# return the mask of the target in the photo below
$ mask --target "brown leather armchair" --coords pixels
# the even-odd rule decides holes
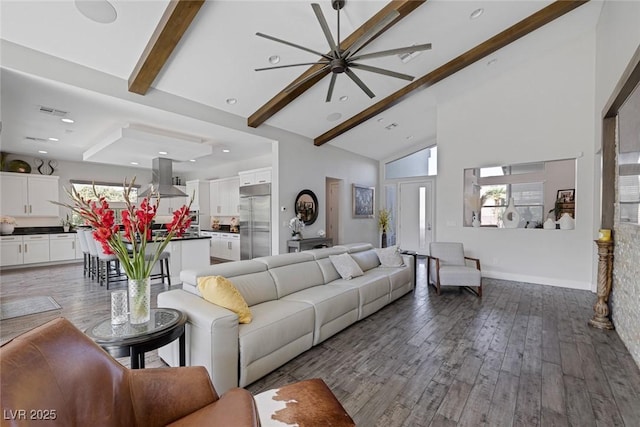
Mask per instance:
[[[167,368],[131,370],[121,365],[66,319],[58,318],[11,340],[0,348],[0,399],[3,412],[2,426],[24,425],[105,426],[161,426],[165,425],[250,426],[260,426],[257,409],[253,398],[248,391],[236,387],[219,398],[204,367]]]

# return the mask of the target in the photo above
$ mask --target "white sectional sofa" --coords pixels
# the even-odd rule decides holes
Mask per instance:
[[[243,387],[259,379],[315,345],[320,343],[353,323],[370,315],[414,288],[414,257],[402,255],[404,265],[399,267],[382,267],[376,252],[370,244],[352,244],[341,246],[214,265],[202,269],[181,271],[180,277],[184,288],[158,294],[158,306],[176,308],[186,313],[188,317],[186,332],[186,360],[188,366],[201,365],[207,369],[219,394],[235,386]],[[236,313],[204,300],[196,287],[198,278],[213,275],[223,276],[229,279],[243,296],[252,312],[253,320],[247,324],[239,324]],[[328,256],[349,253],[365,274],[345,281],[339,274]],[[158,350],[160,357],[171,366],[178,366],[178,346],[175,342]]]

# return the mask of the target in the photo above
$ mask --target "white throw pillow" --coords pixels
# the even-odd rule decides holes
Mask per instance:
[[[400,255],[398,247],[394,245],[390,247],[384,248],[375,248],[376,254],[377,254],[381,264],[381,267],[400,267],[404,265],[404,263],[401,255]]]
[[[336,269],[343,279],[349,280],[354,277],[361,276],[364,274],[362,270],[359,266],[348,253],[337,255],[330,255],[329,258],[332,263]]]

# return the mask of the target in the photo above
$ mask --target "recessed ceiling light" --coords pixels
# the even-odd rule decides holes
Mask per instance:
[[[159,151],[159,154],[162,155],[166,155],[169,153],[165,151]]]
[[[342,116],[342,114],[337,112],[333,113],[332,113],[327,116],[327,120],[330,121],[334,121],[339,120]]]
[[[475,10],[470,14],[470,19],[476,19],[480,17],[483,14],[484,10],[483,8],[479,8]]]
[[[58,138],[50,137],[47,139],[50,141],[56,142],[60,140]]]
[[[227,100],[226,98],[226,103],[230,105],[233,105],[237,103],[237,99],[235,98],[228,98]]]
[[[407,140],[413,139],[413,135],[410,135],[406,137],[406,141]]]
[[[377,122],[382,123],[384,120],[384,118],[379,118],[378,117]]]
[[[498,62],[498,59],[494,58],[492,59],[487,62],[487,66],[489,66],[493,65]]]
[[[140,163],[136,162],[133,162],[133,161],[129,163],[132,165],[137,165]]]
[[[47,154],[48,152],[43,150],[39,150],[38,153],[43,154]]]
[[[192,162],[196,162],[196,160],[195,159],[191,159],[188,161]]]
[[[343,102],[344,102],[348,100],[348,96],[342,96],[338,99]]]
[[[228,153],[231,151],[228,149],[222,149],[222,152],[224,153]]]
[[[65,118],[64,118],[60,120],[62,121],[62,122],[71,124],[75,122],[73,119]]]
[[[274,64],[276,64],[280,62],[280,57],[277,55],[273,55],[268,58],[269,63]]]
[[[108,0],[75,0],[75,5],[79,12],[86,17],[94,22],[107,24],[115,21],[117,17],[117,13],[113,5]]]

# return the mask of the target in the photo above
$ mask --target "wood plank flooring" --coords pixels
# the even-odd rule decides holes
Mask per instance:
[[[482,300],[466,292],[446,291],[439,297],[425,285],[425,266],[422,260],[418,266],[418,285],[415,291],[313,348],[247,388],[254,393],[307,378],[322,377],[360,426],[640,426],[640,371],[615,331],[602,331],[587,327],[595,297],[591,292],[496,280],[485,279]],[[1,342],[61,314],[83,329],[98,319],[109,315],[109,292],[82,276],[81,265],[74,265],[3,271],[0,277],[0,298],[11,298],[23,295],[53,296],[61,306],[60,310],[0,322]],[[165,366],[155,351],[147,354],[147,367]],[[157,293],[167,290],[165,284],[152,285],[152,301],[155,306]],[[128,366],[127,358],[118,360]]]

